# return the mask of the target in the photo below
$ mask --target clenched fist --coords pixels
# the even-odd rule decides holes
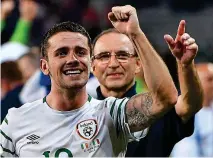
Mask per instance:
[[[135,8],[129,5],[124,5],[126,6],[117,6],[112,8],[112,11],[108,13],[108,17],[112,24],[119,32],[129,35],[137,35],[141,30],[139,24],[137,15],[136,10]]]
[[[15,4],[14,0],[4,0],[6,1],[2,1],[1,4],[1,18],[2,20],[6,19],[9,14],[11,13],[15,6]]]

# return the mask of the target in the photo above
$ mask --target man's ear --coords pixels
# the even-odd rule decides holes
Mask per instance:
[[[95,70],[95,66],[92,66],[91,69],[92,74]]]
[[[46,75],[49,75],[49,67],[48,63],[46,59],[40,59],[40,68],[42,72]]]
[[[94,61],[91,61],[91,71],[94,75],[95,68]]]
[[[136,65],[135,74],[136,74],[142,71],[143,72],[142,68],[143,70],[141,61],[138,57],[136,60]]]

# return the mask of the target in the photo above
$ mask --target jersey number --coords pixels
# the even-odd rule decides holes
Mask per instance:
[[[58,149],[55,153],[55,157],[58,158],[59,157],[61,153],[67,153],[68,157],[73,157],[73,156],[70,150],[65,148],[62,148]],[[50,151],[46,151],[42,154],[46,157],[44,158],[49,158],[50,157],[49,153],[50,155]]]

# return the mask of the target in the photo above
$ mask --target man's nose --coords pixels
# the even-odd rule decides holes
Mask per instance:
[[[69,60],[73,61],[78,60],[77,55],[76,57],[75,52],[71,51],[70,50],[68,57]]]
[[[79,61],[74,52],[70,52],[68,56],[67,57],[67,64],[79,63]]]
[[[120,64],[116,57],[116,55],[111,55],[110,59],[109,60],[109,65],[108,63],[109,67],[114,67],[112,68],[116,67],[119,67]]]

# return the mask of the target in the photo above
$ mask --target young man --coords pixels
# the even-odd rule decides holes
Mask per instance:
[[[189,36],[185,31],[185,21],[181,21],[178,30],[177,36],[175,42],[170,35],[165,35],[165,39],[168,43],[172,52],[177,60],[179,72],[179,77],[181,90],[181,94],[178,98],[177,104],[167,113],[150,127],[148,135],[139,142],[133,142],[129,143],[126,156],[130,157],[134,156],[145,157],[152,157],[156,156],[164,157],[169,156],[175,144],[182,139],[192,134],[194,129],[194,115],[200,108],[202,104],[202,89],[194,65],[194,59],[198,49],[194,39]],[[149,86],[151,80],[158,86],[165,84],[164,73],[156,64],[156,54],[142,32],[137,34],[136,38],[141,38],[136,42],[133,37],[135,36],[121,34],[126,32],[114,29],[110,29],[102,32],[94,41],[94,52],[92,60],[92,69],[93,73],[98,79],[100,83],[100,87],[97,88],[97,93],[98,99],[102,100],[110,96],[120,98],[127,97],[131,97],[136,94],[135,75],[139,72],[141,65],[139,60],[135,53],[139,48],[142,52],[139,56],[142,62],[145,80]],[[147,69],[151,65],[155,65],[156,71],[153,73]],[[132,10],[127,13],[131,14]],[[120,14],[123,18],[125,15]],[[132,20],[130,15],[129,21]],[[113,23],[116,28],[117,24]],[[132,16],[136,16],[135,12]],[[142,53],[145,56],[141,56]],[[120,18],[119,16],[115,18]]]
[[[13,156],[17,155],[21,157],[28,156],[32,156],[57,157],[61,156],[72,157],[90,157],[94,156],[98,157],[103,156],[111,157],[124,156],[129,139],[137,139],[132,133],[140,130],[140,137],[144,136],[143,130],[173,107],[177,101],[177,91],[166,67],[154,50],[150,51],[148,56],[142,49],[140,41],[143,41],[145,37],[140,30],[137,21],[136,13],[135,9],[130,6],[113,8],[109,15],[109,19],[115,24],[115,28],[131,36],[133,41],[137,44],[137,52],[142,59],[148,65],[144,68],[145,75],[150,92],[137,95],[129,99],[128,98],[118,99],[111,97],[101,101],[89,97],[86,91],[86,84],[88,80],[90,69],[90,64],[91,46],[90,37],[83,27],[74,23],[66,22],[55,26],[46,33],[41,49],[43,58],[41,60],[41,68],[44,74],[49,75],[51,79],[51,91],[45,98],[24,105],[20,108],[10,110],[1,126],[1,145],[3,152],[2,156]],[[160,70],[163,76],[159,83],[156,78],[156,76]],[[126,19],[127,23],[122,22],[120,15]],[[151,58],[154,58],[155,63],[151,63]],[[125,57],[122,61],[126,61]]]

